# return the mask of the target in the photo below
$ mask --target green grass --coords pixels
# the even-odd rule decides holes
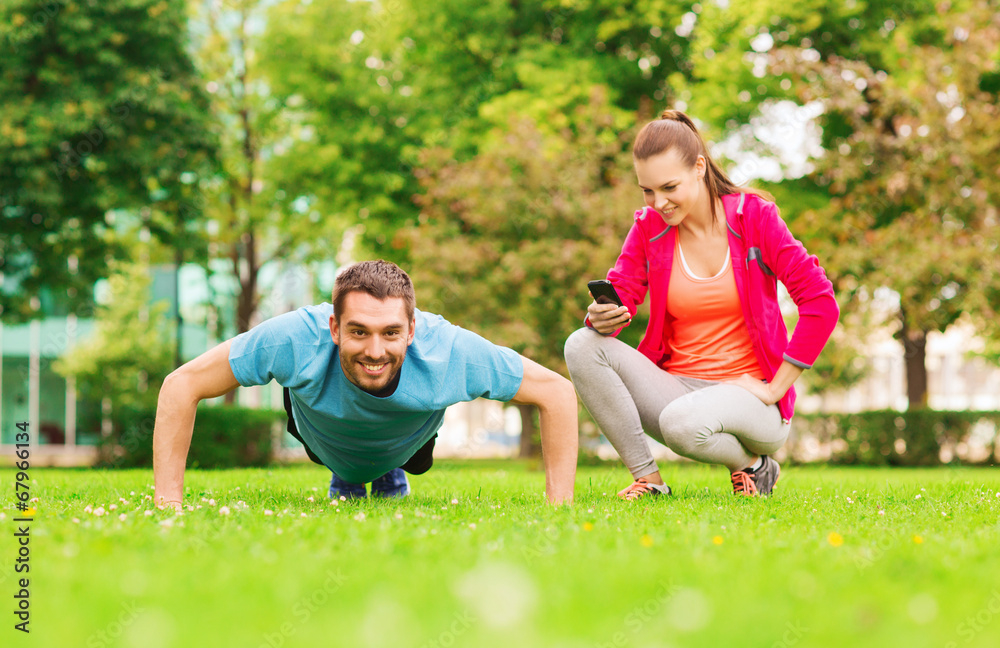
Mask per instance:
[[[512,646],[516,648],[588,646],[983,646],[1000,646],[1000,471],[989,469],[906,470],[787,467],[774,498],[735,498],[721,469],[695,465],[667,466],[664,473],[676,496],[638,503],[621,503],[613,495],[629,481],[622,467],[580,467],[575,506],[555,509],[542,503],[543,474],[519,462],[439,463],[426,475],[410,479],[415,494],[405,500],[328,503],[324,495],[329,472],[314,467],[187,472],[187,503],[203,507],[177,517],[159,511],[148,517],[151,471],[30,470],[39,513],[31,528],[31,636],[13,631],[12,613],[15,511],[8,496],[0,523],[0,592],[4,601],[2,646],[249,647]],[[14,471],[0,469],[0,482],[13,491]],[[84,511],[88,505],[109,511],[102,517]]]

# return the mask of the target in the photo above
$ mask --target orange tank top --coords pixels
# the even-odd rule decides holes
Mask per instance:
[[[672,320],[672,334],[665,342],[670,354],[666,369],[675,374],[709,380],[722,381],[748,374],[757,379],[765,379],[755,356],[744,319],[737,292],[730,256],[727,251],[724,267],[716,276],[707,279],[696,277],[687,266],[677,237],[667,296],[667,311]]]

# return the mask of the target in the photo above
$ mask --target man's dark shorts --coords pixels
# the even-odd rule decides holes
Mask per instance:
[[[433,466],[433,451],[437,435],[436,434],[405,463],[401,467],[406,473],[417,475],[427,472]],[[309,458],[314,462],[321,465],[325,465],[303,440],[296,427],[292,413],[292,408],[289,389],[283,387],[283,394],[284,406],[288,419],[287,431],[303,445]]]

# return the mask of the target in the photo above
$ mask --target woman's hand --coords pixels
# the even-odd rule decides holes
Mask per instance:
[[[743,388],[755,395],[766,405],[771,405],[779,401],[782,395],[774,396],[771,384],[754,378],[748,374],[744,374],[737,379],[726,381],[726,384],[732,384]]]
[[[801,367],[784,360],[771,380],[767,382],[759,381],[746,373],[735,380],[725,381],[729,384],[733,384],[745,388],[767,405],[775,404],[782,399],[803,371]]]
[[[631,320],[631,316],[626,306],[618,306],[612,303],[598,303],[594,301],[587,308],[589,321],[592,328],[603,335],[609,335],[625,325],[629,324]]]

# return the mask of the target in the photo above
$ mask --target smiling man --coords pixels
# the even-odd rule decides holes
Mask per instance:
[[[364,497],[366,483],[371,482],[373,493],[391,496],[409,493],[405,472],[420,474],[432,467],[434,441],[448,405],[481,397],[539,406],[547,498],[553,503],[572,501],[578,443],[576,394],[570,381],[505,347],[498,346],[435,315],[417,310],[412,282],[400,267],[382,260],[357,263],[337,275],[331,304],[308,306],[267,321],[201,355],[168,375],[160,392],[153,439],[156,504],[181,508],[184,471],[198,402],[224,394],[239,386],[262,385],[274,380],[283,386],[289,432],[303,443],[311,460],[332,469],[331,496]]]

